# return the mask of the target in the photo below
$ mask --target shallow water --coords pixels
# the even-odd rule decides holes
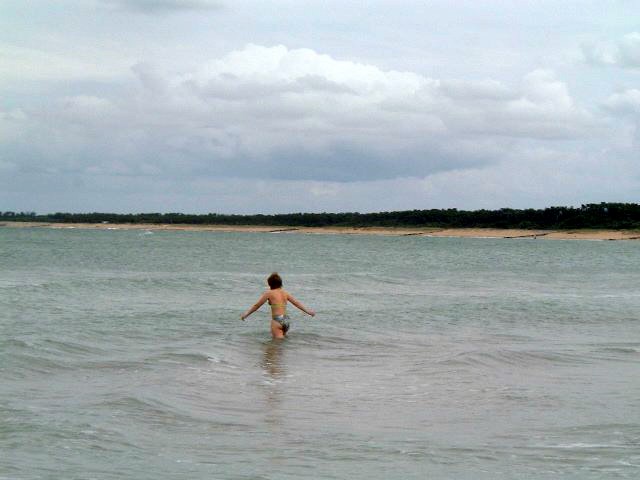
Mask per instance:
[[[640,243],[241,233],[0,229],[0,478],[273,479],[571,478],[580,479],[639,478],[640,470]],[[292,310],[293,327],[288,340],[271,341],[266,307],[242,323],[238,317],[258,296],[269,272],[279,270],[291,292],[319,313],[314,319]]]

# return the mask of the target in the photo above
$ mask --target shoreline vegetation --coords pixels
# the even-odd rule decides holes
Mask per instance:
[[[640,204],[620,203],[585,204],[580,207],[552,207],[538,210],[532,209],[519,210],[511,209],[466,211],[454,209],[441,209],[370,213],[302,213],[263,215],[247,215],[160,213],[119,214],[109,213],[61,213],[38,215],[34,212],[0,212],[0,227],[15,227],[77,228],[115,230],[178,230],[238,232],[328,234],[356,234],[410,236],[557,239],[617,240],[640,240]]]
[[[499,210],[477,210],[469,211],[453,209],[411,210],[392,212],[366,213],[300,213],[265,215],[236,215],[214,214],[195,215],[180,213],[146,213],[128,214],[106,213],[58,213],[39,215],[34,212],[0,212],[0,227],[17,227],[82,228],[113,230],[188,230],[234,232],[348,234],[411,236],[519,238],[607,240],[640,240],[640,204],[630,203],[601,203],[583,205],[579,207],[551,207],[539,210],[531,209],[520,210],[504,208]]]

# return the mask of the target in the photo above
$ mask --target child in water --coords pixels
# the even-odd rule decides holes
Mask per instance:
[[[305,313],[311,316],[315,316],[315,312],[308,309],[291,295],[282,288],[282,278],[275,272],[269,276],[267,280],[270,290],[263,293],[255,304],[241,316],[242,321],[261,307],[267,300],[270,305],[272,317],[271,324],[271,331],[273,338],[284,338],[290,326],[288,321],[289,317],[286,313],[286,306],[288,301]]]

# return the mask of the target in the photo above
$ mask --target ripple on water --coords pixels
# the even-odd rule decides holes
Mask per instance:
[[[162,232],[141,238],[140,233],[77,231],[0,231],[10,255],[0,255],[0,374],[0,452],[0,472],[11,478],[291,478],[417,479],[428,478],[570,478],[575,479],[638,478],[640,459],[637,366],[640,349],[637,317],[640,251],[631,243],[519,242],[488,240]],[[293,329],[287,341],[270,340],[267,308],[243,323],[237,318],[264,287],[265,274],[279,269],[295,295],[319,312],[311,319],[292,309]]]

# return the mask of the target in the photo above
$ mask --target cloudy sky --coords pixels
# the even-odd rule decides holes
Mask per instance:
[[[309,211],[371,211],[454,207],[464,209],[569,205],[605,201],[640,202],[640,3],[636,0],[423,0],[419,1],[203,0],[1,0],[0,5],[0,210],[133,212],[262,213]]]

